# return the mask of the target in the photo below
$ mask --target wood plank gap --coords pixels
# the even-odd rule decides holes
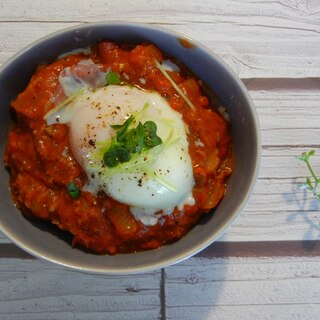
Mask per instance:
[[[213,258],[240,257],[289,257],[293,256],[308,257],[316,257],[320,256],[320,240],[304,240],[298,241],[294,240],[290,241],[269,241],[241,242],[223,242],[217,241],[196,255],[196,257]],[[30,254],[24,251],[12,243],[4,243],[0,245],[0,258],[37,259]],[[163,303],[160,320],[165,320],[165,270],[163,269],[161,276],[161,284],[160,295],[161,303]]]
[[[98,23],[101,21],[85,20],[29,20],[24,20],[20,19],[22,20],[2,20],[1,19],[0,24],[4,23],[9,24],[28,23],[59,24],[81,24],[94,23]],[[189,23],[188,21],[172,22],[168,21],[164,22],[158,21],[160,22],[151,22],[147,21],[149,22],[142,22],[140,23],[145,24],[157,26],[172,26],[181,25]],[[133,19],[128,19],[127,23],[135,22],[139,23],[139,22]],[[194,21],[194,23],[199,24],[199,23],[203,24],[207,24],[208,22],[207,21],[203,22],[200,22]]]
[[[308,90],[306,91],[319,90],[320,86],[320,74],[319,77],[294,78],[250,78],[242,79],[242,81],[249,91],[285,91],[289,90],[291,91],[295,91]]]
[[[196,257],[214,258],[237,257],[292,257],[296,256],[303,257],[315,257],[320,256],[320,240],[304,240],[298,241],[295,240],[291,241],[267,241],[245,242],[216,242],[197,254]]]
[[[72,23],[79,23],[79,24],[92,22],[93,21],[88,21],[82,20],[84,21],[76,20],[36,20],[28,19],[24,20],[20,19],[22,20],[1,20],[0,23],[8,23],[12,24],[25,23],[36,23],[53,24],[57,24],[61,23],[65,24]]]
[[[297,149],[300,148],[320,148],[320,144],[299,144],[295,145],[287,144],[278,145],[270,144],[266,144],[262,146],[262,149],[268,149],[272,148],[281,150],[287,148]]]
[[[166,320],[166,296],[165,289],[166,277],[165,270],[163,267],[161,270],[160,288],[160,320]]]

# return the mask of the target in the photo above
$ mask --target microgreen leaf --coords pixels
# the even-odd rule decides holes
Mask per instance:
[[[144,142],[144,138],[145,134],[142,123],[140,121],[138,125],[136,128],[135,141],[136,141],[135,152],[139,154],[140,154],[143,148]]]
[[[117,140],[120,142],[124,140],[127,130],[129,126],[133,121],[133,117],[132,115],[121,125],[111,125],[110,127],[113,129],[117,130]]]
[[[111,167],[115,167],[119,163],[119,159],[117,157],[115,152],[111,150],[109,150],[104,153],[103,160],[106,166]]]
[[[111,167],[115,167],[119,162],[116,155],[113,151],[106,151],[106,152],[103,157],[103,162],[104,162],[106,166]]]
[[[144,144],[147,149],[153,148],[154,147],[162,143],[162,139],[156,134],[157,128],[157,124],[152,121],[148,121],[144,123],[143,128],[144,126],[145,136],[146,134]]]
[[[130,153],[134,153],[136,149],[136,141],[135,139],[136,131],[135,129],[131,129],[127,132],[126,137],[126,138],[124,142],[124,146]]]
[[[130,125],[133,120],[133,116],[131,115],[123,124],[119,125],[110,125],[111,128],[117,130],[123,129],[125,130]]]
[[[127,162],[131,159],[130,151],[125,148],[120,146],[115,149],[115,152],[116,156],[120,163]]]
[[[146,121],[143,126],[145,131],[149,133],[153,133],[152,134],[156,132],[157,131],[157,127],[155,123],[152,121]]]
[[[155,135],[156,136],[149,137],[149,138],[145,140],[145,144],[148,149],[150,149],[156,147],[156,146],[161,144],[162,143],[162,139],[159,136]]]
[[[116,73],[111,71],[106,74],[106,81],[108,85],[113,85],[120,84],[121,82],[120,76]]]
[[[141,154],[133,154],[131,161],[122,163],[120,163],[116,166],[108,169],[110,170],[103,171],[103,178],[109,178],[117,174],[144,172],[150,177],[154,179],[167,188],[171,190],[176,192],[177,190],[174,185],[167,181],[162,177],[154,173],[150,168],[155,161],[159,158],[159,155],[172,146],[180,142],[180,138],[172,139],[172,133],[169,133],[169,135],[165,142],[151,149],[147,150],[143,150]]]
[[[104,151],[103,158],[104,164],[109,167],[114,167],[121,163],[128,162],[131,158],[131,154],[141,154],[142,151],[150,149],[162,143],[161,138],[156,134],[157,128],[156,124],[152,121],[146,121],[143,125],[141,121],[137,122],[137,117],[139,120],[148,107],[146,102],[141,112],[131,116],[122,124],[114,124],[109,127],[117,131],[115,137],[111,141],[108,148]],[[137,123],[136,127],[133,126]]]

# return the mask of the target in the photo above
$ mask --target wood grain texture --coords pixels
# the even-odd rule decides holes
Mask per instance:
[[[160,319],[160,285],[161,273],[157,272],[131,276],[107,276],[87,274],[66,269],[41,260],[0,259],[0,319],[5,320],[25,320],[50,319],[54,320],[95,319]]]
[[[182,33],[199,41],[218,54],[244,81],[256,106],[261,125],[262,145],[261,168],[255,190],[237,221],[217,243],[195,257],[161,271],[131,276],[106,276],[80,273],[31,257],[16,247],[4,236],[0,234],[0,320],[81,319],[126,319],[247,320],[314,320],[319,318],[320,304],[320,259],[319,255],[320,223],[319,203],[299,188],[308,172],[304,165],[296,160],[295,156],[312,148],[319,149],[320,120],[320,0],[199,0],[169,1],[143,0],[93,1],[70,0],[42,1],[32,0],[0,1],[0,65],[22,48],[48,34],[80,23],[117,20],[149,23]],[[320,155],[312,162],[320,174]]]
[[[320,305],[320,257],[234,258],[198,258],[189,259],[174,266],[166,268],[164,274],[165,314],[160,314],[159,288],[160,284],[160,272],[156,272],[132,276],[112,277],[86,274],[68,270],[40,260],[0,259],[0,287],[7,290],[0,290],[0,317],[5,320],[18,319],[28,320],[43,319],[176,319],[244,319],[248,320],[295,319],[317,319]]]
[[[320,59],[318,54],[320,47],[319,3],[310,1],[237,1],[233,0],[219,1],[207,1],[203,0],[196,2],[190,0],[184,1],[182,6],[176,1],[132,1],[124,0],[113,2],[109,1],[81,2],[81,7],[76,0],[68,1],[42,1],[36,4],[30,0],[28,6],[24,0],[11,2],[0,0],[0,45],[0,64],[8,59],[12,54],[33,41],[54,31],[83,22],[112,21],[116,20],[150,23],[171,29],[198,40],[223,58],[241,78],[261,77],[265,78],[282,77],[303,78],[320,76]]]
[[[166,269],[165,296],[167,319],[234,319],[259,320],[279,319],[283,320],[302,319],[317,319],[320,308],[320,277],[319,268],[320,258],[283,258],[274,259],[270,258],[238,258],[218,259],[192,258],[184,262]]]

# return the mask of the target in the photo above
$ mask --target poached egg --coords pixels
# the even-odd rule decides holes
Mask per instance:
[[[84,189],[95,194],[101,190],[117,201],[128,205],[133,216],[145,225],[154,225],[162,215],[171,214],[176,207],[182,212],[184,205],[194,205],[195,201],[192,194],[194,181],[191,158],[188,149],[187,129],[181,115],[170,107],[167,102],[156,92],[147,91],[124,85],[109,85],[93,90],[86,88],[63,107],[52,113],[46,119],[48,124],[59,123],[69,124],[70,140],[73,153],[76,159],[88,176],[88,182]],[[162,144],[139,154],[134,154],[129,161],[110,168],[105,165],[103,159],[103,152],[117,132],[109,125],[121,125],[133,114],[136,122],[153,121],[157,127],[157,134],[162,140]]]

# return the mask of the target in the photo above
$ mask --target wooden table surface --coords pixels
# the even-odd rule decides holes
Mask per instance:
[[[80,273],[34,258],[18,249],[4,235],[0,236],[0,319],[59,319],[63,320],[84,319],[246,319],[320,319],[320,220],[319,203],[298,187],[308,173],[306,167],[295,158],[301,152],[320,148],[320,0],[203,0],[163,1],[149,0],[81,1],[0,0],[0,65],[26,45],[56,30],[86,22],[118,20],[150,23],[183,33],[201,42],[222,57],[245,83],[255,104],[261,124],[262,142],[262,155],[261,168],[255,190],[240,217],[221,239],[203,252],[181,263],[158,271],[131,276],[106,276]],[[320,157],[315,157],[313,164],[320,175]]]

